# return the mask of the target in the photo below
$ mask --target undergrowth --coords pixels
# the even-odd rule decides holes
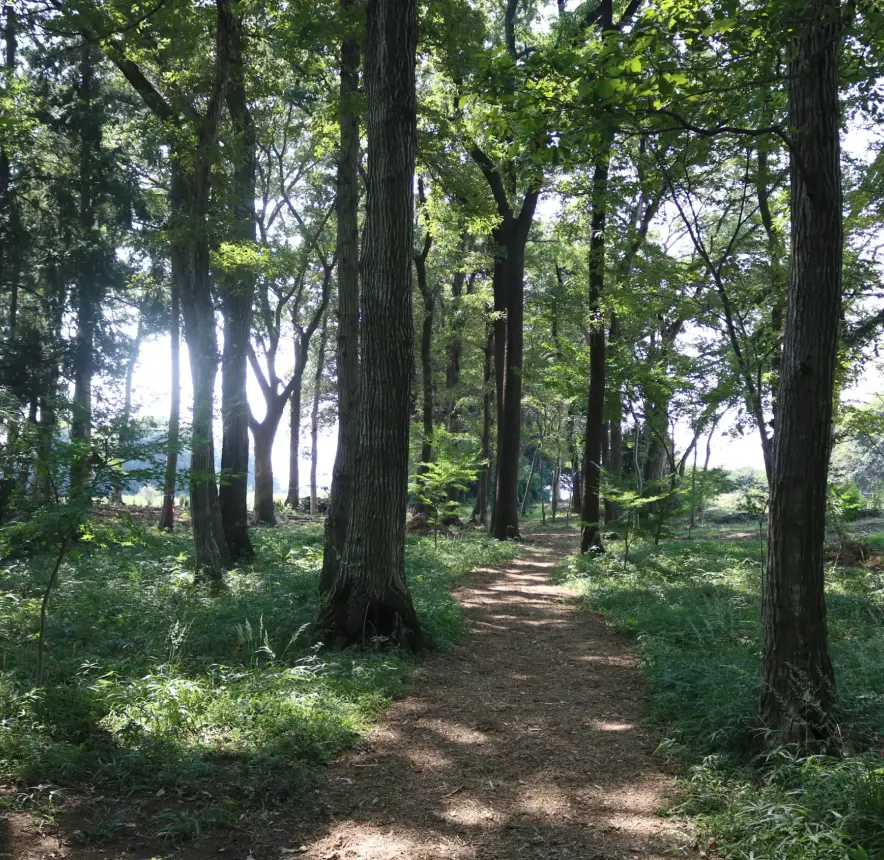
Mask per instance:
[[[676,756],[685,765],[685,796],[673,813],[691,816],[721,857],[754,860],[856,860],[884,856],[884,577],[873,569],[830,569],[828,576],[829,636],[839,691],[839,722],[834,743],[825,754],[808,756],[787,748],[768,749],[756,733],[761,644],[759,547],[757,540],[710,540],[702,539],[669,541],[659,547],[637,546],[626,565],[619,545],[612,541],[605,556],[572,559],[561,574],[585,603],[604,614],[610,623],[634,637],[649,681],[649,714],[665,733],[660,751]]]
[[[96,524],[72,553],[53,596],[47,639],[46,687],[33,690],[40,592],[49,575],[50,559],[6,560],[0,569],[0,779],[22,786],[89,787],[128,796],[211,797],[203,809],[175,810],[157,822],[157,833],[171,839],[224,821],[225,809],[301,796],[313,769],[360,738],[372,716],[399,691],[413,660],[389,650],[328,652],[312,642],[310,625],[318,609],[317,583],[322,551],[321,527],[311,525],[279,527],[253,533],[257,553],[254,564],[228,573],[223,591],[213,595],[193,583],[188,535]],[[449,647],[461,633],[461,610],[447,591],[457,579],[477,566],[510,558],[514,547],[469,534],[457,540],[407,539],[407,569],[416,607],[433,643]],[[90,841],[118,829],[110,818],[79,837]],[[18,789],[7,796],[8,804],[28,805],[29,792]]]

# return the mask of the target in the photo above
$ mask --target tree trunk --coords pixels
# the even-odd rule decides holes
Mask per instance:
[[[133,61],[122,54],[111,44],[105,43],[106,53],[151,111],[170,127],[189,127],[195,134],[172,135],[169,139],[171,170],[169,197],[170,218],[169,225],[172,274],[178,288],[191,368],[193,387],[192,452],[190,476],[191,515],[194,543],[196,577],[219,582],[229,555],[222,524],[215,474],[213,428],[214,386],[218,363],[214,311],[209,272],[209,244],[207,230],[212,161],[217,149],[217,135],[230,67],[230,19],[232,12],[230,0],[216,0],[217,20],[214,81],[206,103],[205,114],[192,123],[194,109],[192,104],[186,116],[164,98]]]
[[[174,508],[177,474],[177,464],[180,430],[180,296],[177,280],[173,273],[171,284],[171,310],[170,329],[171,351],[171,403],[168,430],[168,443],[164,484],[164,498],[158,526],[161,530],[173,530],[175,518]]]
[[[595,165],[593,181],[593,207],[589,259],[589,304],[592,328],[589,336],[590,356],[590,374],[586,431],[584,450],[584,473],[581,512],[581,553],[591,550],[603,550],[600,527],[600,504],[601,466],[605,423],[604,414],[605,399],[606,341],[604,317],[599,304],[605,277],[605,228],[607,205],[608,179],[611,142],[609,138]]]
[[[233,266],[220,277],[222,313],[224,320],[224,344],[222,360],[222,446],[219,498],[224,534],[231,557],[234,561],[252,557],[254,553],[248,533],[249,416],[246,386],[254,290],[254,276],[247,266]],[[234,167],[230,240],[242,248],[254,246],[256,236],[254,199],[256,195],[256,135],[245,92],[245,50],[242,18],[229,6],[218,17],[223,56],[227,69],[226,103],[236,137],[232,147]]]
[[[190,511],[194,538],[195,566],[198,577],[217,582],[221,580],[223,568],[230,559],[222,524],[215,473],[213,428],[214,388],[218,365],[214,310],[209,283],[209,246],[205,231],[194,226],[204,224],[208,171],[185,171],[176,158],[173,162],[171,201],[176,226],[170,248],[173,276],[177,280],[190,363],[193,389],[193,407],[190,482]]]
[[[426,258],[430,243],[428,232],[428,239],[421,254],[415,255],[415,266],[419,288],[424,304],[424,313],[420,346],[422,389],[422,435],[421,460],[417,468],[417,484],[419,493],[422,485],[422,477],[427,471],[433,455],[432,440],[434,425],[434,395],[432,370],[432,342],[434,319],[434,295],[429,291],[426,275]],[[416,512],[428,515],[434,514],[434,506],[427,501],[419,501],[416,507]]]
[[[288,507],[297,511],[300,506],[300,476],[299,469],[302,395],[302,386],[300,380],[293,390],[290,397],[289,406],[290,431],[289,438],[289,472],[287,496],[285,502]]]
[[[831,0],[813,0],[805,5],[789,69],[789,125],[792,131],[791,172],[792,259],[778,401],[778,425],[774,436],[769,533],[769,565],[762,595],[764,636],[761,683],[761,719],[782,743],[804,742],[810,737],[825,737],[831,730],[828,719],[835,696],[835,680],[828,649],[824,584],[824,544],[828,465],[832,442],[832,419],[839,322],[841,318],[843,236],[839,130],[838,58],[843,24],[841,5]]]
[[[314,381],[313,400],[311,414],[311,455],[310,478],[310,514],[315,517],[318,513],[317,471],[318,452],[319,410],[322,394],[322,384],[325,362],[325,354],[327,342],[327,317],[324,316],[320,337]]]
[[[561,471],[561,454],[559,453],[556,459],[551,485],[551,494],[550,509],[552,522],[555,522],[557,517],[559,502]]]
[[[570,503],[570,511],[578,514],[581,512],[582,500],[582,471],[580,467],[580,460],[575,451],[572,460],[572,472],[571,476],[572,484],[572,489]]]
[[[11,161],[7,149],[0,144],[0,291],[9,293],[9,300],[6,337],[8,343],[14,343],[16,335],[20,269],[23,255],[22,245],[25,239],[22,230],[20,211],[16,193],[12,181]],[[3,7],[5,22],[4,32],[5,50],[4,68],[10,82],[16,72],[18,39],[18,17],[13,4],[6,2]]]
[[[222,446],[219,502],[225,537],[232,560],[248,559],[254,554],[248,531],[248,467],[249,463],[248,404],[246,392],[247,359],[251,330],[251,295],[243,296],[229,293],[226,289],[221,301],[224,318],[224,346],[222,360]]]
[[[497,469],[493,520],[493,536],[500,540],[519,537],[519,472],[521,457],[521,417],[525,247],[530,225],[529,221],[507,229],[496,231],[502,257],[496,258],[494,270],[495,308],[506,315],[497,327],[496,357],[500,367],[499,375]],[[529,209],[532,217],[534,206],[532,202]]]
[[[338,155],[336,201],[338,276],[338,317],[336,351],[336,368],[338,384],[338,432],[336,456],[333,469],[325,531],[323,566],[319,587],[322,594],[328,593],[336,579],[347,533],[356,462],[359,391],[359,284],[358,187],[360,127],[357,105],[359,90],[360,41],[358,33],[350,33],[343,39],[341,53],[339,122],[340,128],[340,150]],[[355,0],[341,0],[342,7],[347,11],[355,5]]]
[[[274,499],[274,483],[272,463],[272,452],[275,433],[278,426],[278,420],[269,422],[265,419],[259,427],[253,426],[255,483],[254,488],[254,517],[256,522],[265,525],[272,525],[276,523],[276,519]]]
[[[450,340],[448,346],[448,357],[446,369],[446,399],[447,429],[452,433],[460,433],[460,422],[457,410],[458,392],[460,387],[463,319],[460,301],[466,281],[466,273],[459,268],[453,276],[451,296],[451,306],[453,317]],[[470,235],[464,232],[460,237],[459,250],[462,259],[469,249]]]
[[[524,517],[527,506],[528,498],[530,494],[531,485],[536,467],[539,448],[535,447],[527,480],[524,493],[521,502],[519,511],[520,517]]]
[[[77,309],[77,329],[74,348],[73,365],[74,388],[70,432],[71,439],[76,445],[71,466],[71,491],[82,487],[89,482],[89,457],[88,445],[92,434],[92,383],[95,365],[95,352],[94,341],[100,309],[100,273],[96,257],[99,238],[96,234],[95,194],[98,181],[95,162],[101,147],[101,121],[92,102],[95,96],[94,49],[90,43],[84,42],[81,47],[80,78],[77,91],[78,103],[80,147],[79,160],[79,229],[78,273],[76,289]]]
[[[357,461],[350,518],[343,555],[337,575],[325,595],[319,624],[336,644],[366,643],[377,637],[414,650],[425,644],[405,579],[404,546],[407,497],[411,381],[413,373],[412,273],[414,196],[413,192],[416,122],[415,104],[416,0],[369,0],[367,8],[366,82],[368,113],[368,163],[365,249],[363,259],[363,328]]]
[[[608,471],[616,483],[623,477],[622,450],[622,422],[623,418],[622,393],[621,387],[619,383],[610,388],[607,404],[607,409],[610,419],[608,438],[609,442]],[[604,503],[605,525],[615,521],[620,517],[620,509],[616,501],[605,498]],[[609,344],[620,337],[620,322],[616,314],[612,314],[609,332]]]

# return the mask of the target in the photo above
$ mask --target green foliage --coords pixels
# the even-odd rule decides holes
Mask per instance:
[[[671,811],[696,818],[702,833],[717,840],[715,852],[723,857],[744,860],[842,860],[849,857],[878,856],[884,849],[884,772],[880,757],[884,720],[884,584],[873,570],[834,568],[829,575],[828,597],[830,642],[839,685],[840,709],[838,714],[840,739],[820,755],[800,757],[782,747],[753,758],[753,752],[764,745],[756,730],[761,635],[759,570],[753,541],[742,539],[701,539],[665,542],[658,550],[642,543],[629,566],[610,556],[576,558],[562,574],[584,602],[634,637],[650,684],[650,715],[665,733],[660,751],[677,756],[685,765],[684,800]]]
[[[281,799],[303,789],[313,768],[360,738],[373,715],[397,694],[413,662],[403,655],[348,651],[330,654],[313,646],[308,630],[318,611],[317,581],[321,565],[322,529],[314,524],[256,532],[257,561],[251,567],[230,571],[224,591],[211,596],[195,584],[189,564],[190,536],[91,523],[87,541],[64,561],[48,626],[45,687],[33,690],[36,653],[34,634],[42,585],[55,559],[42,553],[30,559],[7,557],[0,572],[0,643],[4,670],[0,676],[0,775],[23,784],[92,784],[123,793],[193,795],[205,789],[239,804]],[[423,626],[441,648],[456,642],[461,632],[461,609],[446,591],[456,580],[477,565],[502,561],[518,550],[476,534],[433,547],[432,541],[410,537],[407,547],[408,578]],[[170,840],[188,838],[226,816],[193,808],[156,822],[155,830]],[[112,822],[98,822],[81,832],[84,842],[111,838]]]
[[[434,429],[432,440],[433,460],[419,464],[419,471],[408,488],[418,501],[432,508],[437,529],[440,510],[454,513],[458,507],[457,502],[449,499],[451,490],[467,492],[483,464],[476,452],[474,440],[468,434],[452,434],[440,426]]]
[[[837,523],[849,523],[855,521],[858,513],[865,505],[865,499],[862,493],[853,482],[846,483],[830,483],[828,489],[828,510],[830,519]]]

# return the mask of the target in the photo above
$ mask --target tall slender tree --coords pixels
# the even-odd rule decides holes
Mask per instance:
[[[247,368],[255,287],[254,274],[248,266],[231,266],[221,273],[219,281],[224,329],[222,363],[222,442],[219,502],[225,538],[232,560],[251,558],[253,550],[249,536],[247,489],[249,457],[249,414],[246,388]],[[218,5],[219,48],[227,76],[225,99],[235,138],[229,151],[233,153],[233,177],[229,224],[226,238],[230,242],[246,249],[254,245],[256,236],[255,198],[256,194],[256,133],[246,93],[246,50],[242,4],[225,2]]]
[[[125,41],[107,41],[105,47],[111,59],[161,124],[170,152],[169,212],[169,247],[172,272],[180,299],[193,386],[193,404],[190,482],[191,516],[197,573],[204,578],[218,582],[230,557],[222,523],[215,469],[213,424],[214,386],[218,368],[218,349],[210,273],[210,244],[208,217],[211,186],[211,172],[227,85],[223,28],[230,0],[216,0],[214,78],[205,95],[205,108],[201,114],[178,96],[166,98],[149,79],[140,65],[127,56]],[[191,135],[180,135],[182,124],[191,131]]]
[[[828,648],[824,586],[824,545],[828,467],[832,444],[832,418],[842,294],[843,228],[839,127],[840,116],[838,63],[846,12],[838,0],[810,0],[802,5],[788,68],[791,190],[791,264],[778,399],[777,429],[774,437],[769,530],[769,563],[763,591],[763,620],[764,634],[761,681],[761,718],[784,742],[798,742],[829,732],[828,719],[835,695],[835,679]]]

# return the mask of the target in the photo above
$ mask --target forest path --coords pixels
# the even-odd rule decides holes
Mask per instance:
[[[550,584],[549,575],[573,547],[574,535],[538,535],[524,557],[502,566],[479,569],[455,592],[472,633],[459,647],[430,658],[410,684],[406,696],[381,716],[368,748],[342,758],[330,768],[318,794],[327,818],[293,854],[316,860],[409,860],[519,858],[570,858],[574,860],[663,859],[691,843],[685,833],[656,813],[674,781],[651,760],[654,742],[642,725],[644,690],[640,667],[629,646],[597,617],[575,606],[565,589]]]

